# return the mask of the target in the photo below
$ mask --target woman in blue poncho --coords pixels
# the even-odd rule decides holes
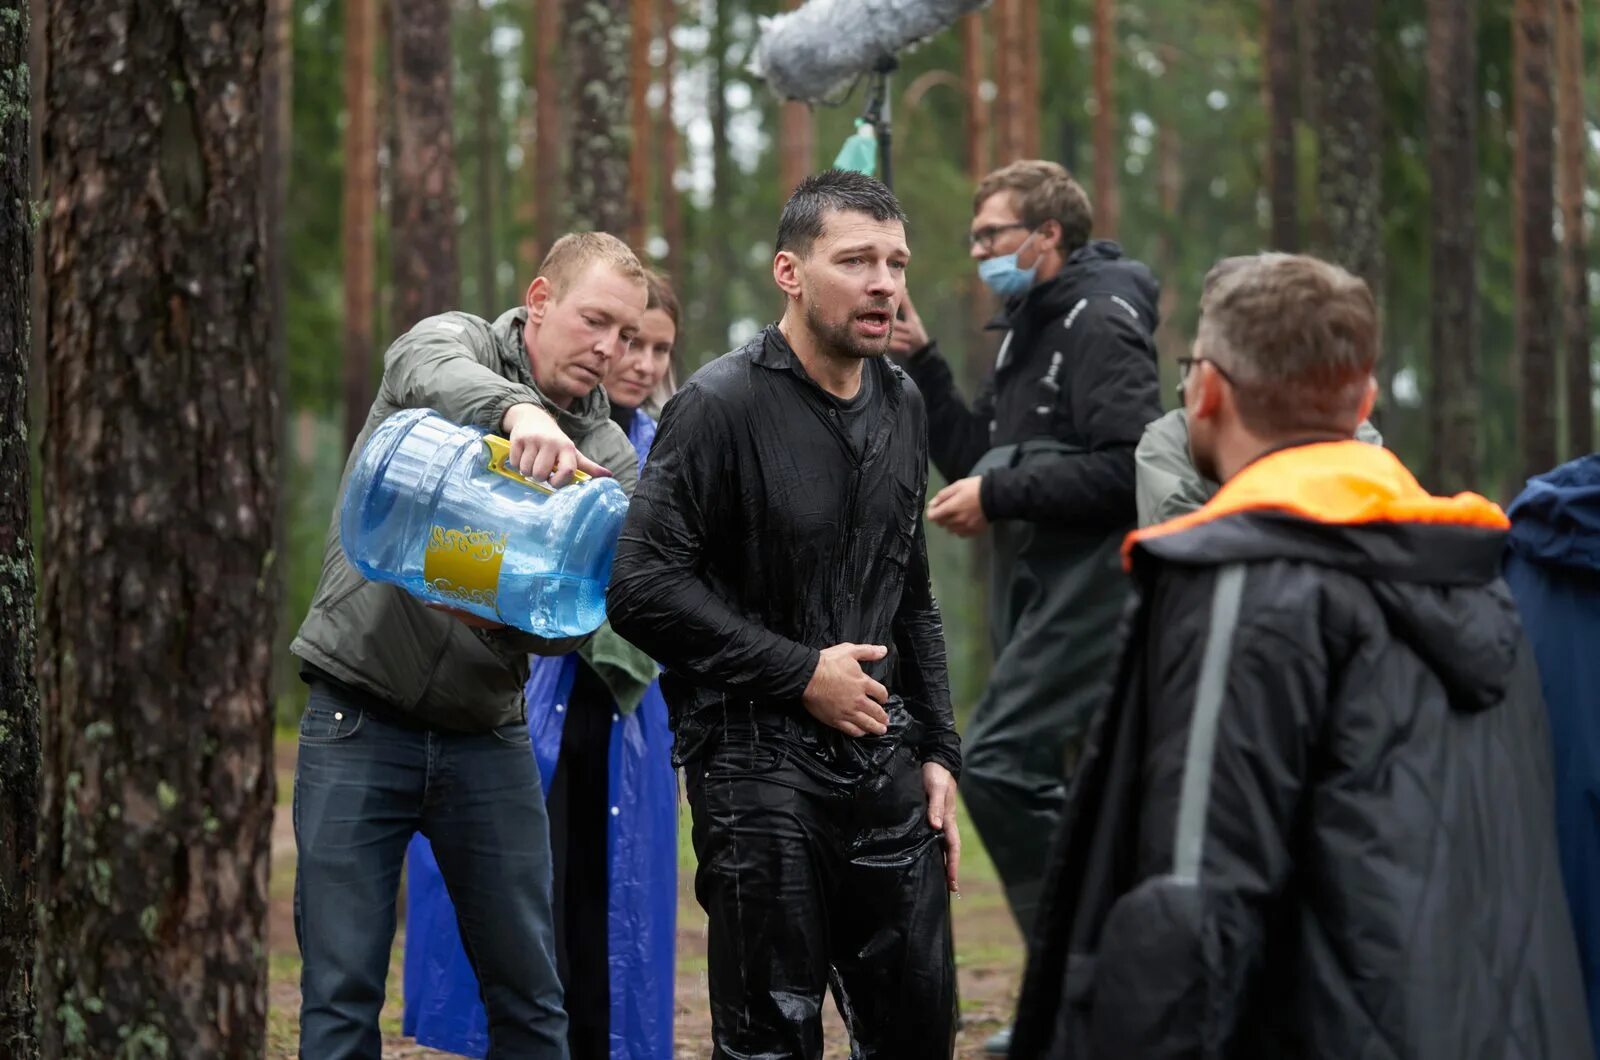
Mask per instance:
[[[526,699],[533,746],[550,815],[557,961],[569,1019],[569,1047],[572,1060],[671,1060],[673,1045],[677,793],[666,707],[656,683],[657,666],[606,626],[579,651],[559,658],[532,657]],[[428,1047],[483,1057],[488,1045],[487,1023],[474,974],[460,941],[455,914],[427,840],[418,834],[409,850],[404,1031]],[[669,380],[679,313],[675,297],[663,278],[651,274],[648,306],[635,345],[608,372],[605,384],[614,419],[629,436],[643,465],[657,428],[646,411]]]
[[[1530,481],[1508,511],[1512,523],[1504,569],[1537,660],[1552,733],[1557,830],[1563,878],[1573,917],[1593,1034],[1600,1043],[1600,453],[1576,459]]]

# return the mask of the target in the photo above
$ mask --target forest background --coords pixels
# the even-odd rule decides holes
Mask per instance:
[[[789,188],[834,157],[865,102],[865,90],[815,110],[778,101],[749,69],[762,22],[792,0],[0,0],[0,599],[10,624],[0,657],[0,1052],[98,1055],[164,1046],[181,1055],[260,1055],[276,766],[273,724],[288,734],[305,698],[286,647],[312,593],[349,440],[370,402],[385,346],[421,316],[451,308],[492,316],[516,302],[554,236],[582,226],[614,230],[670,274],[684,301],[680,379],[779,315],[769,269],[776,218]],[[1435,490],[1475,489],[1506,502],[1529,476],[1596,447],[1594,307],[1600,274],[1587,250],[1600,214],[1596,5],[1571,0],[997,0],[902,58],[894,79],[895,185],[911,217],[911,293],[972,394],[990,368],[995,342],[980,327],[995,308],[967,258],[966,231],[976,177],[1016,157],[1052,157],[1076,173],[1095,203],[1095,230],[1151,265],[1164,284],[1159,345],[1166,400],[1194,329],[1199,282],[1216,258],[1269,248],[1314,251],[1353,268],[1381,295],[1385,326],[1380,425],[1390,446]],[[929,534],[959,714],[969,711],[988,669],[982,546]],[[233,988],[195,995],[195,978]]]

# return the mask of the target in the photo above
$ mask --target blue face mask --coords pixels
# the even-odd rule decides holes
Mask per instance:
[[[990,258],[979,263],[978,270],[980,279],[999,296],[1009,298],[1024,295],[1034,285],[1038,270],[1037,265],[1024,269],[1017,265],[1019,251],[1033,238],[1031,233],[1018,248],[1017,252]]]

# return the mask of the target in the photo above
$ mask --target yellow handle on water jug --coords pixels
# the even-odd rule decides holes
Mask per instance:
[[[493,435],[486,435],[483,439],[488,451],[487,469],[495,473],[534,489],[551,495],[556,491],[547,483],[532,480],[508,465],[510,454],[510,443],[508,439]],[[573,482],[578,483],[589,481],[590,475],[575,469],[573,475]]]

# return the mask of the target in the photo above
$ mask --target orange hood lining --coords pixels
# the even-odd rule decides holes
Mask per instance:
[[[1428,494],[1394,454],[1384,448],[1359,441],[1350,440],[1297,446],[1262,456],[1225,484],[1210,502],[1198,510],[1128,535],[1121,550],[1125,569],[1131,569],[1133,551],[1139,544],[1182,532],[1236,514],[1258,511],[1274,511],[1329,525],[1358,525],[1383,522],[1453,525],[1505,531],[1511,525],[1499,506],[1476,493],[1462,493],[1450,498]]]

